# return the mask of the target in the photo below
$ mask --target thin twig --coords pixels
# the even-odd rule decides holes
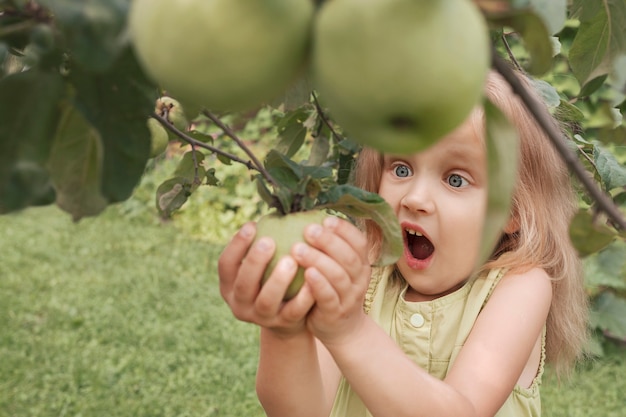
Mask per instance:
[[[324,123],[335,137],[341,140],[343,137],[337,133],[334,129],[332,125],[326,116],[323,110],[315,92],[314,90],[312,93],[313,100],[318,114]]]
[[[521,66],[514,55],[506,38],[506,36],[504,33],[501,35],[501,39],[509,57],[509,58],[514,65],[517,69],[518,71],[523,72],[523,70]]]
[[[257,170],[256,166],[250,161],[244,160],[233,154],[224,151],[200,141],[196,140],[178,129],[165,118],[154,112],[151,116],[157,120],[167,129],[173,133],[185,142],[189,143],[190,145],[202,148],[223,156],[233,161],[244,165],[251,170]]]
[[[203,110],[202,113],[212,121],[228,136],[235,141],[238,146],[249,156],[256,169],[260,172],[267,182],[275,187],[278,187],[278,184],[255,155],[249,148],[237,135],[232,129],[225,124],[216,116],[207,110]]]
[[[199,176],[199,165],[196,152],[198,152],[196,144],[194,142],[190,142],[192,159],[193,164],[194,168],[194,175],[193,184],[202,184]],[[162,115],[164,119],[169,121],[169,111],[171,107],[167,106],[163,106],[163,115]]]
[[[568,167],[575,175],[586,190],[596,203],[598,209],[606,213],[611,220],[619,229],[626,230],[626,221],[618,207],[613,202],[599,187],[589,176],[587,171],[578,159],[577,155],[569,148],[562,134],[559,130],[553,123],[552,117],[528,91],[515,75],[513,70],[505,60],[498,56],[495,50],[493,52],[493,66],[503,77],[508,82],[512,89],[521,99],[527,109],[533,116],[539,125],[544,131]]]

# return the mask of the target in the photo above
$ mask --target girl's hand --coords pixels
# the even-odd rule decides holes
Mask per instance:
[[[305,280],[316,303],[308,316],[307,325],[311,332],[324,344],[340,343],[345,338],[350,338],[352,333],[358,330],[366,316],[363,310],[363,302],[369,284],[371,271],[368,258],[368,246],[364,234],[348,221],[332,216],[325,219],[323,226],[311,225],[305,229],[305,238],[308,244],[295,244],[292,253],[294,259],[305,268]]]
[[[220,282],[220,293],[231,309],[235,317],[243,321],[250,322],[269,329],[279,334],[286,335],[306,331],[305,317],[315,302],[307,285],[303,286],[297,296],[286,303],[281,299],[297,270],[297,265],[293,258],[287,256],[281,259],[265,284],[261,288],[261,281],[265,270],[275,252],[275,242],[269,238],[262,238],[252,245],[257,228],[254,223],[246,223],[225,248],[218,261],[218,271]]]

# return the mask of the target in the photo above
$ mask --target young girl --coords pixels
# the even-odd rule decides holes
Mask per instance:
[[[305,230],[306,244],[293,245],[291,256],[284,257],[262,289],[259,282],[275,247],[273,240],[264,238],[251,245],[255,232],[254,223],[245,224],[224,250],[218,265],[222,294],[236,317],[261,326],[257,394],[268,416],[398,417],[407,416],[540,416],[539,387],[546,359],[562,371],[568,368],[581,352],[586,332],[586,302],[579,261],[569,240],[568,225],[577,205],[566,168],[523,105],[499,76],[492,72],[486,84],[486,94],[516,126],[520,135],[520,164],[510,217],[491,259],[476,272],[481,233],[486,212],[487,176],[482,110],[477,108],[459,128],[425,151],[409,156],[387,155],[367,148],[361,152],[355,171],[355,185],[378,193],[393,207],[404,231],[405,253],[395,266],[372,269],[370,263],[380,246],[381,234],[375,223],[367,220],[362,226],[363,233],[349,222],[330,216],[322,226],[312,225]],[[284,304],[281,299],[299,264],[305,268],[306,284],[295,298]]]

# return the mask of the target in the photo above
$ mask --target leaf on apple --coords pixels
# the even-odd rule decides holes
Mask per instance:
[[[399,259],[403,252],[404,248],[402,233],[398,220],[393,210],[385,200],[376,193],[371,193],[350,185],[345,184],[332,187],[320,196],[320,208],[327,208],[341,212],[351,217],[365,218],[374,220],[383,231],[383,244],[379,258],[374,264],[378,266],[393,264]]]

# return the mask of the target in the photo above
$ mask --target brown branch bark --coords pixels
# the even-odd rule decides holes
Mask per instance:
[[[504,59],[494,50],[492,54],[492,64],[495,70],[499,72],[523,102],[527,109],[536,120],[560,155],[570,170],[576,177],[596,204],[597,209],[605,213],[613,224],[621,230],[626,230],[626,221],[622,213],[609,196],[593,181],[573,150],[568,146],[562,133],[552,122],[552,117],[528,91],[515,75],[514,71]]]
[[[256,166],[250,161],[244,160],[233,154],[231,154],[220,149],[197,140],[191,137],[178,129],[165,118],[154,112],[151,116],[161,123],[164,127],[173,133],[185,142],[193,146],[202,148],[223,156],[230,159],[235,162],[243,164],[250,170],[257,170]]]

